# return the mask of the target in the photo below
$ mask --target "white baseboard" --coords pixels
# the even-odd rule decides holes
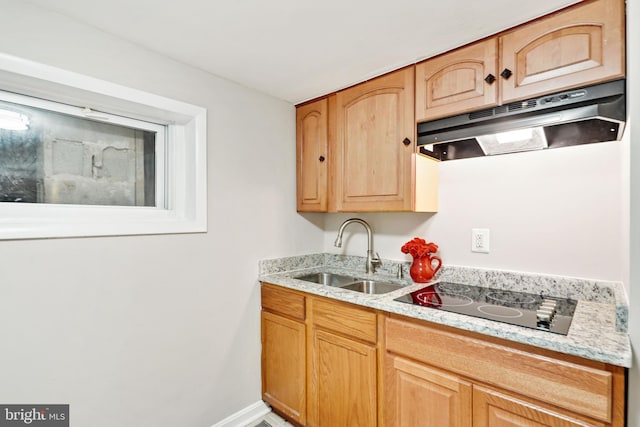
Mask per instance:
[[[266,405],[264,401],[261,400],[235,413],[212,426],[213,427],[243,427],[248,425],[252,422],[258,420],[271,411],[270,407]]]

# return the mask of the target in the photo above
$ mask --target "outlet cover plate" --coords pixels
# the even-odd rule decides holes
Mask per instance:
[[[485,228],[473,228],[471,235],[471,251],[481,253],[490,253],[490,230]]]

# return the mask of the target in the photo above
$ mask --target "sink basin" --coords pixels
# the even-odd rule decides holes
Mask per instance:
[[[356,282],[341,286],[340,285],[341,289],[345,289],[359,292],[367,294],[382,294],[386,293],[402,288],[402,285],[384,282],[368,280],[358,280]]]
[[[401,288],[403,285],[379,281],[361,279],[349,276],[331,273],[321,272],[319,273],[314,273],[296,277],[296,279],[315,283],[323,285],[337,287],[366,294],[384,294]]]
[[[347,284],[352,283],[356,280],[359,280],[351,276],[345,276],[337,274],[327,273],[312,273],[314,274],[303,275],[305,276],[296,277],[296,279],[320,284],[330,286],[341,286]]]

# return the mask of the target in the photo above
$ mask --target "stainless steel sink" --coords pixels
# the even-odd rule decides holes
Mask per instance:
[[[314,274],[303,275],[305,276],[296,277],[296,279],[320,284],[330,286],[340,286],[351,283],[359,279],[357,279],[351,276],[346,276],[337,274],[329,273],[312,273]]]
[[[343,289],[345,289],[359,292],[367,294],[382,294],[386,293],[402,288],[402,285],[378,281],[368,280],[359,280],[359,281],[349,284],[340,287]]]
[[[296,279],[320,284],[363,293],[368,294],[384,294],[401,288],[403,285],[380,281],[360,279],[344,275],[322,272],[296,277]]]

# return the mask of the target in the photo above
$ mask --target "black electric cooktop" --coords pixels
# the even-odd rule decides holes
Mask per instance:
[[[550,332],[567,335],[574,312],[578,302],[571,299],[552,297],[529,293],[458,284],[447,282],[439,282],[420,289],[411,293],[395,299],[397,301],[491,320]]]

